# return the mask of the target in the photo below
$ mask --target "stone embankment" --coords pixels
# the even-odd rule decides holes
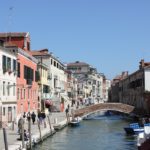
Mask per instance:
[[[58,126],[63,127],[67,124],[66,118],[66,114],[64,113],[60,113],[61,112],[57,113],[52,113],[49,117],[50,119],[50,123],[47,117],[45,121],[46,123],[46,125],[43,121],[42,124],[40,126],[40,131],[37,122],[33,125],[32,123],[31,127],[32,143],[32,145],[33,145],[41,141],[42,141],[49,136],[53,135],[56,131],[55,132],[54,126],[60,125]],[[10,125],[10,127],[6,127],[6,134],[7,138],[8,150],[21,150],[22,148],[22,141],[20,141],[16,140],[20,137],[18,133],[17,132],[18,128],[16,124],[13,131]],[[4,138],[3,134],[3,130],[1,128],[0,132],[0,136],[1,150],[5,150]],[[25,125],[25,129],[28,130],[28,123],[26,120]],[[25,142],[25,145],[28,145],[29,143],[30,142]]]

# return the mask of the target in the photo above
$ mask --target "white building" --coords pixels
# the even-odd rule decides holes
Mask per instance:
[[[13,49],[7,49],[3,47],[0,47],[0,83],[0,121],[8,123],[10,123],[13,121],[15,121],[17,108],[16,109],[17,104],[16,93],[16,80],[17,74],[16,69],[17,71],[16,64],[16,54],[17,54],[15,50]]]
[[[67,75],[64,70],[65,70],[65,67],[63,63],[57,58],[50,53],[49,54],[48,49],[42,49],[44,50],[36,51],[32,51],[32,55],[35,57],[40,61],[44,63],[48,66],[49,71],[50,85],[50,93],[49,98],[53,100],[54,105],[58,107],[56,108],[59,109],[60,109],[60,107],[62,112],[68,103],[70,103],[69,99],[67,95]],[[61,108],[60,106],[61,104]]]
[[[106,79],[105,83],[106,81],[106,83],[104,95],[104,100],[107,101],[108,101],[109,97],[108,98],[110,87],[111,89],[111,81],[107,79]]]
[[[77,61],[72,63],[67,64],[67,69],[71,71],[78,80],[78,97],[84,99],[90,98],[95,101],[99,102],[103,100],[104,99],[103,90],[103,80],[104,76],[101,74],[97,72],[96,68],[91,67],[90,65],[84,62],[81,62]]]

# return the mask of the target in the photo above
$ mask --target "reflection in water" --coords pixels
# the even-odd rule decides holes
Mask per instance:
[[[122,120],[120,116],[111,115],[109,116],[98,116],[94,118],[96,119],[90,120],[82,121],[80,126],[75,128],[68,127],[59,132],[57,132],[54,136],[49,138],[41,144],[36,146],[34,149],[43,150],[135,150],[137,149],[136,144],[136,137],[134,136],[127,136],[124,131],[122,127],[129,125],[127,124],[129,123],[124,120]]]

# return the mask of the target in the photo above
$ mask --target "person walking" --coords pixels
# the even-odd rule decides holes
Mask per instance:
[[[69,112],[68,108],[65,109],[67,121],[69,124],[70,121]]]
[[[24,121],[22,117],[20,117],[20,119],[18,121],[18,132],[21,136],[22,129],[23,124],[24,126]]]
[[[34,112],[32,112],[31,117],[33,124],[35,123],[36,115]]]

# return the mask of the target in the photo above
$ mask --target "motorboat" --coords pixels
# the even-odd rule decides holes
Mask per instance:
[[[144,132],[144,127],[139,127],[141,126],[137,123],[133,123],[128,126],[130,127],[124,127],[124,129],[127,134],[138,134],[142,132]]]
[[[75,117],[77,118],[73,118],[69,123],[70,126],[74,127],[79,126],[82,119],[79,117]]]

